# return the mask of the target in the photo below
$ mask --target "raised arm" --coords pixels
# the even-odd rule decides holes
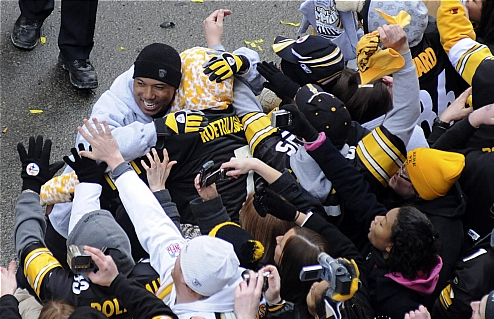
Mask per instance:
[[[166,214],[150,190],[124,160],[118,149],[118,145],[107,123],[103,121],[104,129],[99,123],[97,119],[93,119],[96,129],[87,120],[83,120],[88,133],[80,127],[78,129],[81,134],[92,145],[92,151],[82,151],[81,155],[107,163],[119,192],[121,200],[136,230],[137,235],[142,246],[149,253],[152,267],[158,272],[163,283],[168,279],[180,249],[186,244],[181,234],[174,224]]]
[[[405,145],[409,142],[411,135],[420,115],[420,91],[418,78],[416,74],[416,70],[411,55],[407,39],[406,34],[400,26],[396,25],[384,25],[378,28],[382,43],[385,47],[394,49],[401,54],[405,61],[404,67],[393,74],[392,92],[393,98],[393,109],[386,114],[383,124],[392,134],[397,136],[403,141]]]

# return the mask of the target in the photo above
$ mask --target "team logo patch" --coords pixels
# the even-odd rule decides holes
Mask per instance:
[[[308,74],[310,74],[313,72],[308,68],[310,67],[308,67],[304,64],[300,64],[300,66],[304,71],[305,72]]]
[[[195,277],[193,281],[192,280],[192,285],[196,287],[201,287],[202,285]]]
[[[305,35],[307,36],[300,37],[300,38],[296,40],[296,43],[301,43],[308,39],[309,35]]]
[[[38,175],[40,171],[39,166],[35,163],[31,163],[27,165],[26,169],[26,173],[31,176],[36,176]]]
[[[170,257],[174,258],[178,257],[181,249],[179,244],[178,243],[174,243],[170,245],[169,245],[166,249],[170,256]]]
[[[227,57],[227,61],[230,66],[236,65],[235,64],[235,59],[232,57]]]
[[[159,76],[160,78],[164,78],[167,74],[167,70],[163,69],[159,69]]]
[[[176,122],[184,124],[185,122],[185,115],[183,114],[178,114],[176,117]]]

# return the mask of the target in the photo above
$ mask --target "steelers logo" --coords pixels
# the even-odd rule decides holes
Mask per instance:
[[[36,176],[38,175],[40,171],[39,166],[35,163],[31,163],[27,165],[26,169],[26,173],[31,176]]]

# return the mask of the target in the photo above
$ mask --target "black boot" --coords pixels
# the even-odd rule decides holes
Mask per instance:
[[[98,87],[98,81],[96,72],[89,59],[66,60],[60,51],[58,59],[61,64],[63,68],[69,72],[70,80],[71,84],[78,88],[83,89],[93,89]]]
[[[43,21],[36,20],[32,20],[20,15],[15,24],[11,36],[12,43],[17,47],[23,49],[27,50],[31,50],[35,48],[39,42],[40,36],[40,31]]]

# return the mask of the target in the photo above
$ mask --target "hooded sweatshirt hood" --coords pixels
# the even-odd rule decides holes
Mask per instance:
[[[441,258],[438,254],[437,259],[437,263],[435,267],[431,269],[430,274],[428,275],[420,271],[415,279],[411,280],[403,277],[401,273],[389,273],[384,276],[394,281],[400,284],[419,293],[428,295],[432,293],[435,288],[439,278],[439,273],[442,267],[443,263]]]

